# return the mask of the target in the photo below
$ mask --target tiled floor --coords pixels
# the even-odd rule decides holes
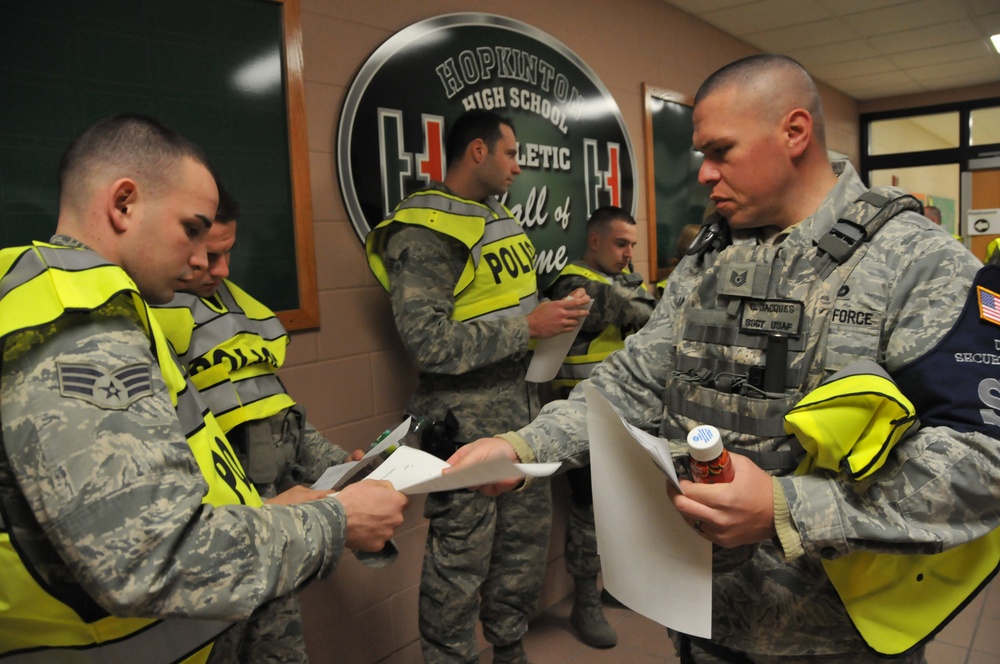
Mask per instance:
[[[618,632],[619,644],[614,648],[603,650],[589,648],[576,639],[569,622],[571,600],[567,598],[536,618],[532,623],[524,642],[526,651],[533,664],[675,664],[679,662],[663,627],[625,608],[606,607],[606,616]],[[958,616],[940,633],[927,649],[927,664],[1000,664],[1000,580],[995,580]],[[492,656],[488,650],[481,655],[480,664],[492,664]]]

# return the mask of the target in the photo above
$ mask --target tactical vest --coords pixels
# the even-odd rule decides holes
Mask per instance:
[[[230,281],[224,280],[213,297],[205,298],[186,293],[178,293],[170,303],[151,309],[192,381],[208,404],[223,430],[228,432],[240,424],[265,419],[295,405],[275,372],[283,363],[289,338],[284,328],[272,311]]]
[[[685,301],[676,343],[674,372],[666,387],[664,412],[679,419],[676,425],[666,416],[660,434],[666,438],[683,438],[695,424],[706,423],[727,431],[727,446],[774,474],[788,474],[801,462],[802,450],[795,439],[785,434],[784,417],[833,370],[843,368],[857,357],[831,356],[827,347],[830,319],[838,292],[866,253],[869,239],[891,218],[903,210],[921,211],[918,201],[889,188],[876,188],[864,193],[820,241],[818,248],[757,245],[755,241],[729,244],[724,228],[711,230],[707,219],[704,233],[691,244],[694,255],[700,244],[709,250],[696,258],[705,263],[704,275],[697,288]],[[903,585],[914,559],[927,558],[930,573],[956,579],[955,571],[995,546],[994,542],[977,540],[963,553],[944,552],[936,562],[924,556],[892,556],[862,552],[851,555],[864,562],[824,565],[856,628],[872,649],[883,654],[899,654],[927,640],[977,591],[982,575],[977,572],[969,582],[945,596],[922,595],[925,605],[936,604],[939,598],[946,611],[900,612],[900,595],[878,591]],[[879,623],[870,616],[896,615],[896,621]],[[913,622],[900,631],[898,622]],[[872,457],[880,463],[885,457],[876,453]]]
[[[624,338],[628,335],[617,325],[612,324],[606,327],[597,335],[589,338],[581,331],[563,362],[556,377],[552,382],[553,387],[566,392],[578,383],[589,377],[595,367],[613,352],[624,347]],[[557,278],[568,275],[581,276],[594,281],[611,285],[615,283],[613,279],[587,267],[576,263],[569,263],[560,273]],[[622,274],[632,273],[626,268]],[[645,292],[645,285],[638,286]]]
[[[42,551],[35,541],[19,544],[16,533],[23,530],[37,533],[39,527],[24,497],[18,492],[3,492],[0,501],[0,660],[15,662],[52,662],[70,653],[75,661],[142,661],[154,653],[164,661],[206,662],[214,638],[229,626],[229,622],[193,620],[155,620],[111,617],[76,584],[49,584],[34,567],[59,558],[50,544]],[[261,505],[259,495],[247,482],[223,433],[193,388],[185,380],[160,329],[131,279],[120,267],[105,262],[92,252],[35,242],[33,246],[5,249],[0,252],[0,340],[53,323],[68,313],[95,311],[119,295],[128,295],[143,322],[179,420],[209,489],[203,501],[213,505],[234,504]]]
[[[386,290],[391,290],[388,275],[382,256],[389,235],[386,231],[392,223],[406,223],[431,229],[456,239],[468,248],[469,256],[454,290],[455,302],[451,318],[458,321],[489,320],[529,314],[538,304],[536,275],[532,263],[535,253],[534,247],[510,212],[492,196],[480,204],[439,190],[427,189],[413,194],[399,204],[391,217],[372,229],[366,239],[366,255],[374,275]]]

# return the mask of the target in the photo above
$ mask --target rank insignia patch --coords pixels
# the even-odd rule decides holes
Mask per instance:
[[[94,365],[57,362],[60,393],[64,396],[82,399],[104,409],[125,409],[139,399],[152,394],[151,363],[132,364],[111,372]]]

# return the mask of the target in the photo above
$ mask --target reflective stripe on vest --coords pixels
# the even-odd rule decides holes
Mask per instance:
[[[366,238],[366,254],[373,273],[387,291],[391,288],[382,256],[388,236],[387,229],[391,223],[407,223],[431,229],[457,239],[469,249],[468,260],[454,289],[455,307],[450,317],[456,321],[489,320],[528,314],[538,305],[536,276],[532,264],[535,253],[534,247],[510,212],[493,197],[480,204],[437,190],[426,190],[412,195],[399,204],[392,217],[376,226]]]
[[[857,551],[833,560],[822,560],[823,567],[859,633],[871,649],[883,655],[899,655],[925,642],[962,609],[994,575],[1000,562],[1000,529],[985,536],[937,554],[909,555]],[[809,454],[795,474],[822,469],[847,474],[852,480],[864,479],[884,464],[890,450],[916,420],[916,409],[880,366],[869,360],[854,362],[810,393],[786,417],[786,430],[795,434]]]
[[[597,336],[589,340],[585,337],[581,339],[582,331],[571,348],[552,383],[555,388],[570,388],[590,376],[594,368],[615,351],[624,347],[624,336],[618,325],[608,325]],[[560,272],[556,279],[565,276],[581,276],[593,281],[610,285],[615,283],[613,279],[586,266],[575,263],[569,263]],[[626,268],[623,273],[630,273]]]
[[[131,279],[120,267],[107,263],[90,251],[35,242],[33,246],[0,250],[0,339],[55,322],[67,313],[97,310],[119,295],[130,298],[151,339],[151,347],[189,444],[209,487],[204,502],[216,505],[242,503],[258,507],[262,501],[245,476],[217,423],[183,376],[166,341]],[[72,597],[65,596],[66,604],[39,583],[43,576],[32,572],[33,561],[22,557],[23,550],[11,535],[15,530],[8,514],[3,518],[9,529],[0,536],[0,658],[17,653],[18,660],[37,650],[46,653],[45,661],[76,657],[81,647],[93,661],[115,661],[116,654],[140,652],[131,648],[131,636],[141,634],[145,640],[157,639],[161,629],[169,633],[162,642],[170,645],[156,654],[168,661],[205,661],[211,639],[228,626],[225,622],[188,620],[176,629],[172,621],[110,617],[76,586],[70,586],[69,594],[83,597],[74,609]],[[104,644],[112,642],[112,650],[104,651]],[[22,495],[23,510],[30,511]]]
[[[239,424],[267,418],[296,404],[287,393],[275,372],[283,364],[289,339],[287,333],[272,311],[230,281],[224,280],[213,298],[200,298],[192,294],[178,293],[172,302],[152,309],[168,340],[188,370],[190,378],[208,404],[223,430],[228,432]]]

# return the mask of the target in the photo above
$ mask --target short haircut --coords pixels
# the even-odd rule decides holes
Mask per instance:
[[[164,174],[171,172],[182,158],[189,157],[206,167],[214,176],[215,172],[204,152],[192,142],[154,118],[136,114],[120,114],[95,122],[76,137],[62,157],[59,168],[59,182],[61,198],[71,200],[85,184],[89,175],[102,169],[109,170],[117,177],[143,177],[153,185],[163,181]]]
[[[611,222],[618,220],[624,221],[631,225],[635,225],[636,221],[630,213],[621,207],[613,206],[604,206],[596,209],[587,221],[586,228],[587,233],[595,231],[603,233],[607,231]]]
[[[759,54],[742,58],[722,67],[707,78],[697,91],[694,101],[695,107],[713,92],[732,86],[738,86],[745,89],[763,86],[762,92],[773,98],[776,94],[787,93],[791,95],[797,107],[805,108],[813,118],[814,133],[822,146],[826,144],[824,112],[819,92],[812,78],[802,65],[788,56],[776,54]],[[780,85],[774,79],[775,75],[781,77]],[[755,99],[750,99],[747,103],[756,103]],[[782,109],[782,114],[790,109]]]
[[[503,137],[501,126],[506,125],[513,130],[513,125],[510,120],[490,111],[475,109],[466,112],[459,116],[448,131],[445,147],[446,151],[446,159],[448,164],[455,164],[461,159],[468,145],[477,139],[482,139],[486,144],[491,154],[497,142]]]
[[[219,201],[214,221],[225,223],[236,221],[240,218],[241,208],[238,202],[226,188],[221,183],[217,181],[219,197]]]
[[[942,213],[940,209],[936,206],[930,205],[924,206],[924,215],[933,220],[942,221]]]

